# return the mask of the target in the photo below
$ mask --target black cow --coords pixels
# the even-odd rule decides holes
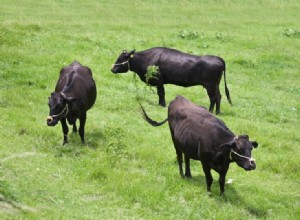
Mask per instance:
[[[66,122],[66,119],[70,125],[73,125],[73,132],[77,132],[76,121],[79,117],[80,125],[79,130],[79,134],[81,138],[82,143],[84,143],[84,130],[86,119],[86,112],[94,105],[96,98],[96,86],[92,76],[92,72],[90,68],[82,66],[79,62],[75,61],[68,66],[61,69],[59,79],[56,85],[55,92],[51,93],[51,96],[48,103],[50,110],[49,116],[47,118],[47,126],[55,126],[60,120],[64,136],[63,140],[63,144],[69,143],[68,142],[67,136],[69,129]]]
[[[128,52],[125,50],[121,53],[113,66],[111,70],[114,73],[123,73],[129,71],[129,70],[137,73],[141,80],[152,86],[157,86],[157,93],[159,97],[159,104],[162,106],[166,106],[164,84],[173,84],[186,87],[198,85],[201,85],[206,88],[210,101],[209,111],[212,112],[216,104],[216,113],[220,113],[220,108],[221,96],[219,88],[220,81],[224,71],[225,92],[230,105],[231,103],[230,95],[226,84],[225,63],[223,59],[219,57],[210,55],[204,56],[198,56],[185,53],[177,50],[162,47],[158,47],[139,52],[135,52],[135,50]],[[154,66],[158,67],[158,74],[149,79],[146,75],[149,66]]]
[[[182,176],[191,177],[190,166],[190,159],[200,160],[202,164],[206,179],[208,193],[210,192],[213,179],[212,180],[211,169],[213,169],[219,173],[219,182],[221,194],[224,194],[225,177],[231,162],[235,162],[241,167],[248,171],[256,169],[256,165],[251,155],[252,149],[257,147],[258,143],[254,141],[249,141],[248,135],[236,135],[228,129],[224,122],[217,118],[203,107],[198,106],[181,96],[177,96],[170,104],[168,108],[168,118],[161,122],[156,122],[149,118],[142,107],[144,117],[147,122],[154,126],[159,126],[168,121],[171,134],[174,145],[176,151],[180,174]],[[184,155],[185,165],[185,174],[184,176],[182,165],[182,154]]]

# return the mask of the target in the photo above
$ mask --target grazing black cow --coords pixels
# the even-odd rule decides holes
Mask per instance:
[[[69,143],[68,142],[67,136],[69,129],[66,122],[66,119],[70,125],[73,125],[73,132],[77,132],[76,121],[79,117],[80,125],[79,130],[79,134],[81,138],[82,143],[84,143],[84,130],[86,119],[86,112],[94,105],[96,98],[96,86],[92,76],[92,71],[87,66],[82,66],[79,62],[75,61],[68,66],[61,69],[59,79],[56,85],[55,92],[51,93],[51,96],[48,103],[50,110],[49,116],[47,118],[47,126],[55,126],[60,120],[64,136],[63,140],[63,144]]]
[[[201,85],[206,88],[210,101],[209,111],[212,113],[216,104],[216,114],[220,113],[220,108],[221,96],[219,88],[220,81],[224,71],[225,92],[230,105],[231,103],[230,95],[226,84],[225,63],[223,59],[219,57],[210,55],[204,56],[198,56],[185,53],[177,50],[162,47],[158,47],[139,52],[135,52],[135,50],[128,52],[125,50],[121,53],[113,66],[111,70],[114,73],[123,73],[129,71],[129,70],[137,73],[141,80],[152,86],[157,86],[157,93],[159,97],[159,104],[162,106],[166,106],[164,84],[173,84],[186,87],[198,85]],[[154,66],[158,67],[158,75],[151,77],[148,81],[148,77],[146,75],[149,66]]]
[[[177,96],[170,104],[168,110],[168,118],[161,122],[156,122],[149,118],[142,107],[144,117],[147,122],[154,126],[159,126],[168,121],[171,134],[174,145],[176,151],[180,174],[182,176],[191,177],[190,166],[190,159],[200,160],[202,164],[206,179],[208,193],[210,192],[213,179],[212,180],[211,169],[213,169],[219,173],[219,182],[221,194],[224,194],[225,177],[231,162],[236,162],[238,166],[242,167],[246,170],[254,170],[256,167],[254,160],[251,156],[252,149],[257,147],[258,143],[254,141],[249,141],[248,135],[236,135],[228,129],[224,122],[207,111],[204,107],[198,106],[181,96]],[[184,176],[182,165],[182,154],[184,154],[185,166],[185,174]]]

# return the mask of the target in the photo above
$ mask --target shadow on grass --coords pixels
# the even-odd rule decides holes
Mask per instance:
[[[227,190],[225,202],[235,206],[239,209],[244,209],[248,214],[254,218],[263,218],[263,219],[268,217],[268,212],[263,207],[265,206],[262,206],[256,203],[255,204],[245,200],[248,200],[239,195],[238,191],[236,191],[234,187],[230,185]],[[218,201],[222,202],[221,200]]]
[[[85,143],[83,144],[82,145],[80,137],[78,133],[69,133],[68,138],[68,143],[64,145],[62,144],[57,146],[56,149],[55,155],[56,157],[69,156],[74,157],[78,157],[85,154],[85,153],[88,149],[92,149],[94,150],[98,149],[105,140],[105,138],[101,130],[91,130],[93,131],[86,132],[85,135]]]
[[[93,149],[96,149],[100,147],[101,143],[103,143],[106,139],[104,133],[99,129],[97,130],[91,130],[91,131],[87,133],[87,140],[85,144],[85,146],[89,147]]]
[[[221,196],[220,195],[220,191],[218,179],[214,179],[212,186],[212,193],[210,194],[210,198],[214,199],[217,203],[222,204],[229,204],[235,206],[236,206],[237,209],[241,209],[245,210],[248,214],[254,218],[264,218],[268,217],[268,215],[267,210],[266,210],[262,207],[247,201],[242,197],[241,197],[239,193],[238,194],[239,190],[234,188],[236,187],[231,184],[225,184],[225,195]],[[201,193],[206,192],[206,180],[204,175],[197,175],[190,178],[184,178],[183,180],[188,183],[201,188]]]

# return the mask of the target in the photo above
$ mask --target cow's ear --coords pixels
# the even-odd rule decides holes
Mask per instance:
[[[258,143],[255,141],[250,141],[253,147],[256,148],[258,147]]]
[[[75,97],[68,97],[66,98],[67,102],[67,103],[71,103],[77,100],[77,98]]]

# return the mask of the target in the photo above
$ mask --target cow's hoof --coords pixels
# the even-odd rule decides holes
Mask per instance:
[[[224,197],[226,200],[226,196],[224,192],[220,192],[220,197]]]
[[[163,107],[166,107],[166,103],[164,102],[159,102],[159,105]]]
[[[222,193],[221,191],[220,196],[220,197],[224,198],[225,201],[227,201],[227,198],[224,192]]]

